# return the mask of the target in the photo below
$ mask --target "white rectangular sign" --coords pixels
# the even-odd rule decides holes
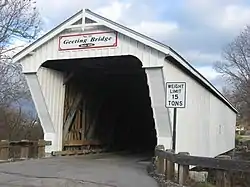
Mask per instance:
[[[59,37],[59,49],[60,51],[67,50],[73,50],[84,49],[95,48],[112,47],[116,47],[117,45],[117,32],[112,32],[107,32],[91,33],[87,33],[71,35],[64,35]]]
[[[185,108],[186,102],[186,83],[184,82],[167,82],[166,85],[166,107],[171,108]]]

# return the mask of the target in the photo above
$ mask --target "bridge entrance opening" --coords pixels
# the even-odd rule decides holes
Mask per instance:
[[[88,147],[101,147],[111,151],[148,152],[153,151],[157,143],[155,127],[146,74],[140,61],[136,58],[132,56],[113,57],[80,59],[53,61],[44,62],[43,66],[54,70],[61,71],[65,74],[65,78],[64,82],[66,91],[65,96],[64,110],[63,139],[63,149],[85,149]]]

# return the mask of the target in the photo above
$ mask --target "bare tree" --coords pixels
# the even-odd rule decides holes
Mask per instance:
[[[23,111],[21,107],[18,108],[9,108],[2,110],[0,109],[1,114],[4,113],[4,124],[6,125],[1,127],[5,130],[1,131],[0,130],[0,135],[1,139],[7,139],[12,141],[12,140],[16,141],[24,139],[35,140],[43,138],[43,131],[39,121],[38,117],[31,113],[27,113]]]
[[[8,53],[10,49],[11,45],[17,40],[23,39],[28,40],[36,39],[35,38],[40,30],[40,21],[38,12],[34,6],[33,4],[34,2],[30,0],[5,0],[5,1],[0,8],[0,59],[4,59],[8,58]],[[13,47],[15,48],[17,46],[12,46]]]
[[[12,104],[17,104],[20,100],[21,99],[27,99],[29,98],[29,94],[26,83],[24,79],[24,77],[21,73],[21,67],[19,64],[5,63],[0,63],[0,106],[3,107],[8,107]]]
[[[17,41],[29,42],[37,37],[39,34],[41,23],[40,18],[38,12],[35,7],[34,1],[30,0],[0,0],[0,130],[12,129],[14,133],[13,124],[17,124],[11,120],[11,116],[15,116],[16,120],[22,126],[24,118],[29,118],[21,112],[19,116],[16,110],[21,110],[19,102],[24,99],[30,99],[30,95],[24,78],[21,72],[22,72],[21,65],[19,64],[13,64],[11,61],[12,54],[16,52],[17,48],[21,46],[16,46]]]
[[[221,73],[228,83],[225,91],[226,95],[231,102],[237,107],[240,113],[240,123],[244,123],[250,122],[250,26],[248,26],[240,33],[241,34],[237,37],[224,49],[223,54],[224,61],[216,62],[215,64],[215,68],[217,72]]]
[[[40,30],[40,24],[41,24],[38,12],[35,7],[33,1],[29,0],[3,0],[0,6],[0,76],[0,87],[1,91],[0,96],[0,105],[9,105],[13,101],[17,101],[27,93],[27,88],[23,77],[22,77],[20,64],[14,64],[9,60],[11,57],[11,52],[16,49],[15,42],[19,40],[31,40],[36,38]]]

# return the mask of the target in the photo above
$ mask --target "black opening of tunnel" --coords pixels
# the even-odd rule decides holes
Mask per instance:
[[[123,151],[123,150],[135,152],[152,152],[157,144],[155,126],[149,93],[146,74],[141,63],[136,57],[130,56],[120,56],[118,57],[88,58],[89,59],[76,59],[52,61],[48,61],[43,64],[43,67],[65,72],[67,75],[72,74],[70,81],[73,84],[88,98],[93,98],[87,102],[88,108],[90,112],[95,110],[94,109],[93,105],[99,105],[99,112],[96,114],[93,113],[92,117],[96,122],[96,126],[93,133],[93,137],[105,144],[110,151]]]

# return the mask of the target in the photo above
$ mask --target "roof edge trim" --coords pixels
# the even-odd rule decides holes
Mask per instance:
[[[205,87],[210,89],[211,90],[219,97],[220,97],[223,102],[231,108],[234,112],[238,113],[237,109],[213,86],[207,79],[203,76],[189,63],[179,54],[170,47],[149,37],[144,35],[124,26],[112,21],[93,12],[87,9],[86,10],[86,14],[93,19],[97,18],[96,19],[95,21],[102,21],[109,27],[125,35],[141,42],[153,48],[173,57],[174,59],[184,67],[198,79],[204,83]]]
[[[50,31],[13,56],[13,62],[19,61],[31,52],[35,50],[48,41],[66,29],[67,26],[71,25],[82,18],[83,14],[88,18],[100,23],[103,23],[103,25],[119,32],[122,34],[132,38],[165,54],[173,57],[179,64],[185,68],[198,80],[202,81],[206,87],[213,91],[217,95],[219,96],[224,103],[228,105],[236,112],[237,112],[236,108],[230,103],[228,101],[219,91],[190,64],[180,55],[170,47],[149,37],[135,31],[129,28],[117,23],[112,21],[87,9],[81,10],[75,14]]]
[[[175,58],[170,55],[168,55],[165,59],[169,61],[171,63],[179,68],[181,68],[177,66],[182,66],[182,70],[180,71],[186,71],[187,74],[194,79],[200,84],[207,89],[220,100],[226,104],[231,110],[237,114],[238,112],[238,111],[229,100],[225,98],[222,94],[220,95],[216,94],[219,92],[220,93],[217,89],[217,88],[212,85],[211,85],[213,89],[207,85],[202,80],[197,78],[190,70],[183,66],[182,65],[182,64],[178,62]],[[193,68],[195,72],[205,79],[207,81],[208,81],[205,77],[196,70]],[[186,70],[183,70],[184,69]]]
[[[82,18],[82,14],[83,10],[82,10],[78,12],[51,30],[46,33],[46,34],[42,36],[26,47],[17,53],[13,56],[13,61],[14,63],[17,62],[23,58],[28,54],[36,49],[55,36],[63,31],[64,31],[67,26],[71,25]]]

